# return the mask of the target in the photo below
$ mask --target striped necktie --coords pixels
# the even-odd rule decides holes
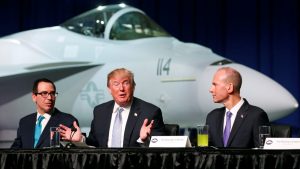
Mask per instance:
[[[35,128],[34,143],[34,147],[36,147],[36,143],[37,144],[41,134],[42,127],[41,123],[42,121],[45,117],[41,115],[40,117],[39,115],[39,117],[36,124]]]
[[[116,112],[117,113],[116,115],[114,124],[112,134],[112,142],[111,147],[122,147],[121,142],[122,142],[121,137],[122,139],[122,116],[121,112],[125,110],[121,107],[119,107]]]
[[[227,147],[228,140],[230,135],[231,127],[231,118],[232,114],[229,110],[226,114],[226,123],[224,131],[223,138],[224,147]]]

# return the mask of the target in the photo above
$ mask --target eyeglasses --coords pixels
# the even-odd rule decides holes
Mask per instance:
[[[39,95],[40,95],[44,98],[46,98],[50,95],[52,97],[57,97],[58,93],[56,92],[51,92],[49,93],[45,91],[37,93],[34,94]]]

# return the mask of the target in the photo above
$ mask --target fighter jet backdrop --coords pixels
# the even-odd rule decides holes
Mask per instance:
[[[184,42],[193,42],[211,48],[213,52],[239,63],[254,69],[270,77],[284,87],[299,101],[299,78],[300,70],[299,66],[300,26],[300,3],[296,0],[287,0],[275,1],[271,0],[261,1],[246,0],[246,1],[235,0],[228,2],[217,0],[190,0],[186,1],[182,0],[167,1],[149,0],[116,1],[76,0],[69,1],[65,0],[15,0],[13,1],[5,0],[0,2],[0,18],[2,22],[0,29],[0,36],[3,36],[27,30],[58,25],[70,18],[101,5],[115,4],[122,2],[142,10],[156,22],[160,25],[173,36]],[[275,121],[275,123],[287,124],[292,125],[295,133],[297,133],[300,126],[300,115],[298,109],[295,112],[279,120]],[[9,97],[1,94],[1,98]],[[275,98],[279,100],[282,98]]]

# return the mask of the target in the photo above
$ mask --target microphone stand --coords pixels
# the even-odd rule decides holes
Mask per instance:
[[[73,143],[72,142],[72,138],[76,132],[77,130],[73,125],[71,128],[71,131],[69,143],[67,143],[65,147],[67,148],[71,148],[74,147]]]

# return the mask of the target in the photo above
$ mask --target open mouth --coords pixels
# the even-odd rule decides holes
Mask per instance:
[[[123,98],[126,97],[126,94],[119,94],[119,97]]]

